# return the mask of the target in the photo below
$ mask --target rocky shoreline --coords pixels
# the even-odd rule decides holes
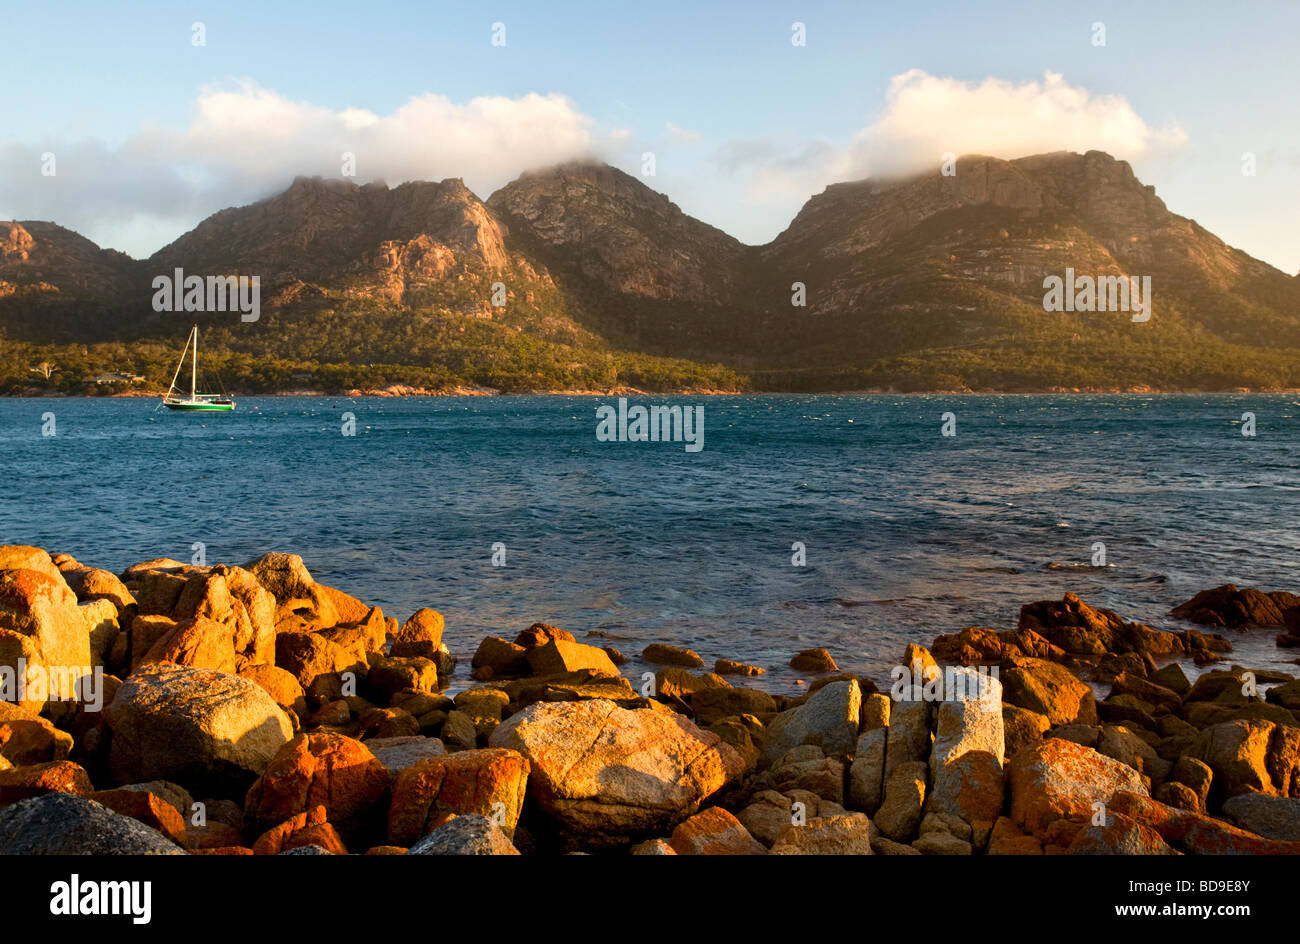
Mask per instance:
[[[1300,680],[1231,664],[1229,632],[1269,630],[1283,647],[1300,646],[1300,596],[1225,585],[1176,606],[1171,615],[1205,630],[1158,631],[1074,597],[1025,605],[1015,629],[966,628],[905,650],[887,681],[841,673],[825,649],[792,653],[791,665],[807,677],[807,691],[792,698],[744,686],[762,668],[720,654],[711,667],[691,650],[653,643],[640,656],[660,669],[632,681],[619,673],[624,655],[543,623],[481,640],[469,665],[458,665],[443,641],[443,618],[423,608],[402,623],[341,590],[316,582],[298,555],[271,553],[241,566],[195,566],[164,558],[143,562],[116,574],[29,546],[0,546],[0,853],[295,854],[1255,854],[1300,854]],[[1208,668],[1191,682],[1178,660]]]

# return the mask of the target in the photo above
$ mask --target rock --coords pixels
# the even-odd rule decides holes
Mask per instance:
[[[314,633],[282,633],[277,635],[275,643],[275,664],[292,674],[304,690],[310,693],[338,697],[342,691],[343,673],[351,672],[359,681],[368,674],[368,663],[338,645]]]
[[[478,814],[466,814],[458,816],[434,830],[409,849],[406,855],[519,855],[518,851],[504,832],[486,817]]]
[[[523,805],[530,767],[529,762],[516,751],[504,748],[466,751],[423,760],[399,772],[394,783],[388,818],[388,839],[393,845],[412,845],[454,816],[475,813],[485,815],[509,837],[513,836]]]
[[[1204,761],[1213,771],[1213,794],[1217,802],[1244,793],[1258,793],[1277,796],[1291,796],[1300,793],[1300,728],[1257,720],[1228,722],[1205,728],[1187,752],[1190,757]]]
[[[1182,698],[1180,694],[1171,689],[1127,672],[1122,672],[1113,679],[1111,694],[1130,694],[1153,706],[1160,713],[1171,712],[1176,713],[1182,708]]]
[[[859,813],[813,818],[802,826],[788,825],[770,850],[772,855],[863,855],[872,854],[870,835],[870,822],[867,816]]]
[[[1090,606],[1072,593],[1066,593],[1061,601],[1046,601],[1025,605],[1020,611],[1019,626],[1020,630],[1032,630],[1068,653],[1102,656],[1113,653],[1135,652],[1163,656],[1181,653],[1184,647],[1180,637],[1172,633],[1157,631],[1138,623],[1126,622],[1112,611]]]
[[[1184,784],[1172,780],[1159,785],[1154,792],[1154,798],[1165,805],[1193,812],[1204,812],[1204,808],[1194,790]]]
[[[746,676],[755,676],[763,674],[765,669],[738,661],[718,658],[715,662],[714,673],[721,675],[732,674]]]
[[[315,582],[298,554],[268,553],[244,565],[244,569],[252,573],[265,589],[271,593],[280,605],[294,599],[310,598],[310,591]]]
[[[35,569],[0,570],[0,666],[9,668],[8,679],[0,689],[0,700],[16,703],[29,710],[39,712],[48,702],[71,701],[81,692],[82,678],[92,672],[90,637],[76,598],[51,562],[52,575]],[[16,691],[4,690],[16,686],[20,664],[28,670],[21,702]]]
[[[300,718],[306,718],[309,713],[304,690],[293,674],[283,669],[273,665],[260,664],[247,666],[239,671],[239,676],[255,683],[270,695],[277,705],[287,712],[292,710]]]
[[[860,710],[860,733],[875,729],[888,727],[890,723],[892,700],[886,693],[864,693]]]
[[[358,599],[340,590],[316,582],[311,586],[327,599],[337,615],[338,621],[343,624],[355,624],[364,621],[371,612],[373,608]]]
[[[328,821],[345,836],[357,835],[365,825],[366,815],[389,790],[390,774],[361,741],[331,731],[297,735],[281,747],[248,792],[245,803],[245,816],[250,829],[259,834],[293,817],[318,807],[325,809]]]
[[[1098,722],[1093,690],[1063,666],[1037,659],[1016,659],[1001,676],[1005,702],[1045,715],[1053,725],[1077,723],[1090,725]]]
[[[1006,774],[1010,792],[1010,816],[1016,824],[1045,843],[1067,846],[1082,824],[1090,821],[1095,811],[1094,803],[1108,804],[1115,792],[1128,791],[1145,795],[1147,791],[1138,772],[1131,767],[1088,748],[1058,738],[1051,738],[1018,754],[1009,761]]]
[[[533,624],[527,629],[521,632],[514,640],[514,644],[528,649],[541,647],[552,641],[576,642],[575,638],[571,633],[548,624],[538,622]]]
[[[1095,726],[1097,718],[1113,724],[1129,724],[1149,730],[1154,730],[1158,723],[1155,718],[1155,707],[1129,694],[1122,693],[1110,697],[1095,707],[1097,717],[1082,723]]]
[[[1090,824],[1079,831],[1067,849],[1070,854],[1101,855],[1173,855],[1178,853],[1171,849],[1156,830],[1121,814],[1108,813],[1106,826]]]
[[[113,790],[97,791],[90,794],[90,799],[121,815],[128,816],[161,833],[180,846],[185,847],[187,842],[185,821],[181,813],[175,807],[158,795],[149,791],[120,788]]]
[[[1268,839],[1300,842],[1300,798],[1267,796],[1259,794],[1241,794],[1229,798],[1222,805],[1223,813],[1240,827]]]
[[[619,670],[602,649],[573,642],[555,639],[537,648],[529,649],[526,657],[534,675],[540,676],[580,671],[588,671],[605,676],[619,676]]]
[[[801,672],[819,674],[838,671],[838,667],[834,660],[826,649],[805,649],[796,654],[790,661],[789,666]]]
[[[233,675],[236,670],[236,657],[233,634],[228,626],[203,617],[184,619],[154,643],[142,660],[140,664],[167,663],[204,669]]]
[[[160,664],[142,668],[123,682],[113,702],[104,710],[105,720],[112,733],[110,770],[117,783],[166,778],[186,786],[203,785],[206,793],[240,797],[292,735],[292,725],[287,715],[261,687],[246,679],[207,670]]]
[[[1294,680],[1277,686],[1268,690],[1265,694],[1266,701],[1272,704],[1279,705],[1293,712],[1300,711],[1300,680]]]
[[[677,701],[684,703],[687,698],[695,693],[711,688],[717,688],[712,679],[721,677],[704,675],[697,676],[680,667],[665,667],[656,672],[653,692],[656,697],[672,702]]]
[[[721,807],[710,807],[680,823],[673,831],[669,843],[676,854],[683,855],[767,855],[767,849],[755,839],[738,819]]]
[[[329,853],[347,855],[347,850],[342,839],[328,821],[325,808],[318,806],[290,818],[266,831],[253,843],[253,852],[258,855],[277,855],[290,850],[313,845],[319,846]]]
[[[901,763],[886,779],[884,799],[874,819],[875,824],[886,837],[898,842],[907,842],[915,835],[922,818],[922,811],[926,793],[927,765],[919,760]]]
[[[656,643],[647,646],[642,652],[642,657],[645,661],[653,664],[668,665],[690,668],[696,668],[704,666],[704,661],[698,654],[691,650],[665,644]]]
[[[929,808],[935,812],[954,816],[969,824],[982,823],[993,824],[1003,812],[1004,776],[1000,759],[988,751],[971,750],[964,753],[934,771]]]
[[[1025,836],[1010,818],[1004,816],[995,821],[988,844],[987,855],[1043,855],[1042,842],[1031,836]]]
[[[667,841],[662,839],[654,839],[635,845],[629,850],[629,854],[634,855],[676,855],[677,853]]]
[[[924,855],[972,855],[973,848],[970,842],[960,839],[945,832],[928,832],[910,844],[913,848]]]
[[[1186,674],[1181,665],[1177,663],[1170,663],[1160,669],[1151,676],[1151,681],[1173,691],[1181,696],[1191,689],[1191,683],[1187,678]]]
[[[21,545],[0,545],[0,571],[15,570],[34,570],[66,586],[64,574],[46,551],[38,547]]]
[[[841,806],[844,799],[844,763],[836,758],[826,758],[816,745],[804,745],[789,752],[768,772],[777,790],[792,796],[795,792],[807,792]]]
[[[1122,762],[1155,781],[1163,780],[1169,773],[1173,766],[1171,762],[1159,757],[1155,749],[1131,730],[1123,725],[1102,725],[1096,749],[1101,753]]]
[[[474,749],[478,744],[477,728],[472,717],[466,712],[455,710],[449,713],[442,727],[441,738],[446,745],[456,749],[469,750]]]
[[[778,708],[775,701],[769,693],[747,688],[714,688],[702,689],[691,694],[689,702],[698,724],[710,725],[724,718],[743,715],[761,716],[774,714]]]
[[[1194,792],[1197,798],[1197,808],[1203,813],[1206,809],[1214,772],[1205,762],[1185,755],[1178,758],[1170,775],[1172,781],[1184,785]]]
[[[386,738],[374,738],[364,742],[374,755],[394,777],[401,771],[421,761],[434,757],[444,756],[446,752],[443,743],[437,738],[418,736],[401,736]]]
[[[851,680],[828,685],[812,695],[806,703],[794,709],[779,714],[767,725],[767,738],[762,751],[762,762],[769,763],[781,757],[792,748],[804,744],[817,745],[827,756],[846,756],[852,754],[857,742],[861,693],[857,682]]]
[[[535,704],[505,720],[491,735],[490,746],[517,750],[530,760],[529,791],[541,810],[551,817],[561,833],[580,841],[584,849],[620,845],[643,834],[662,834],[697,811],[703,802],[743,771],[743,761],[732,748],[679,715],[620,708],[607,699],[590,701]]]
[[[438,688],[438,678],[436,666],[432,660],[421,657],[388,657],[380,655],[370,655],[367,681],[370,692],[382,702],[389,700],[398,692],[409,690],[428,693],[436,692]]]
[[[886,744],[886,759],[884,777],[887,782],[893,771],[904,763],[919,761],[928,763],[931,747],[931,703],[924,701],[896,702],[891,709],[891,715]]]
[[[482,668],[490,669],[493,677],[520,675],[527,674],[529,667],[526,657],[527,649],[499,637],[489,636],[481,642],[472,659],[471,666],[476,670]]]
[[[119,612],[115,603],[108,599],[99,599],[92,601],[79,603],[77,609],[82,618],[88,633],[91,661],[93,666],[104,666],[108,661],[112,648],[120,631]]]
[[[394,636],[391,654],[395,656],[416,656],[433,659],[441,647],[444,628],[444,618],[438,611],[428,608],[423,608],[418,610],[405,622]]]
[[[1300,855],[1300,843],[1262,838],[1211,817],[1166,806],[1144,795],[1124,792],[1114,794],[1108,813],[1126,816],[1156,829],[1167,843],[1186,854],[1209,855],[1236,854],[1241,855]]]
[[[87,795],[94,790],[87,772],[79,765],[69,760],[62,760],[13,768],[0,771],[0,805],[6,805],[51,792]]]
[[[1196,593],[1191,600],[1177,606],[1170,612],[1170,616],[1202,625],[1232,628],[1248,626],[1284,626],[1283,611],[1296,603],[1293,595],[1279,592],[1268,593],[1252,588],[1240,590],[1232,583]]]
[[[937,773],[943,766],[970,751],[988,752],[1000,762],[1005,752],[1002,711],[1002,688],[997,678],[967,668],[950,670],[947,681],[944,700],[938,705],[936,732],[930,755],[931,770]]]
[[[67,794],[54,793],[16,803],[0,811],[0,855],[182,855],[185,850],[158,832],[129,817],[118,814],[91,800]]]
[[[748,805],[737,814],[737,818],[753,836],[769,848],[796,819],[793,799],[773,790],[763,790],[755,794]],[[805,801],[803,821],[816,816],[820,798],[811,797],[811,808]]]
[[[42,763],[66,759],[73,748],[73,739],[68,733],[58,729],[48,720],[15,704],[0,700],[0,755],[16,766]]]
[[[1004,756],[1009,758],[1022,749],[1038,744],[1051,727],[1051,722],[1046,716],[1014,705],[1004,705],[1002,709],[1004,732]]]
[[[888,729],[882,726],[867,731],[859,736],[850,770],[850,801],[853,807],[874,816],[883,799],[885,758]]]
[[[870,843],[873,854],[880,855],[922,855],[921,851],[908,844],[899,843],[877,834]]]

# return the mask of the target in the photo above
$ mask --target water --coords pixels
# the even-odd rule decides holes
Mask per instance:
[[[633,402],[705,405],[705,449],[688,454],[681,444],[599,443],[594,408],[614,398],[560,397],[370,398],[244,398],[231,416],[156,413],[151,399],[0,400],[0,452],[6,486],[0,499],[0,543],[35,544],[114,571],[158,555],[190,560],[194,541],[205,544],[208,563],[242,563],[272,549],[300,552],[315,576],[403,619],[421,605],[443,611],[452,652],[467,659],[484,634],[513,635],[536,620],[568,628],[580,639],[594,629],[630,656],[655,640],[690,646],[707,658],[736,658],[769,668],[759,685],[792,691],[791,653],[824,645],[843,667],[884,680],[906,644],[967,626],[1014,627],[1020,604],[1072,592],[1153,626],[1177,628],[1164,614],[1200,589],[1224,583],[1300,591],[1296,557],[1300,478],[1297,439],[1300,405],[1292,395],[1161,396],[780,396],[644,398]],[[1267,629],[1232,637],[1242,664],[1295,669]],[[1257,414],[1257,437],[1242,437],[1239,422],[1247,409]],[[956,413],[956,437],[939,435],[944,411]],[[1105,543],[1108,567],[1092,568],[1093,543]],[[806,545],[807,567],[791,566],[793,542]],[[42,436],[42,413],[55,414],[56,436]],[[506,567],[491,566],[495,542],[506,545]],[[356,414],[356,435],[341,435],[343,413]]]

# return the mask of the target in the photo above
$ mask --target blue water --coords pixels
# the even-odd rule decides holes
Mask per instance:
[[[1019,605],[1069,591],[1154,626],[1173,626],[1163,614],[1198,590],[1225,582],[1300,591],[1296,548],[1300,543],[1300,405],[1289,395],[1147,396],[827,396],[643,398],[632,402],[703,404],[706,448],[690,454],[678,443],[597,443],[595,408],[613,397],[244,398],[231,416],[157,413],[152,399],[0,400],[0,543],[33,543],[115,571],[152,556],[190,560],[194,541],[205,544],[208,563],[242,563],[271,549],[299,552],[316,578],[358,596],[402,620],[420,605],[442,610],[452,651],[466,658],[485,634],[512,635],[536,620],[557,624],[579,636],[596,629],[630,656],[654,640],[689,645],[707,658],[739,658],[770,668],[760,684],[789,691],[795,675],[784,666],[795,649],[825,645],[844,668],[884,678],[905,644],[970,625],[1014,627]],[[1262,631],[1235,637],[1240,660],[1257,667],[1294,658]],[[1257,437],[1242,437],[1239,422],[1247,409],[1257,415]],[[956,437],[939,435],[943,412],[956,414]],[[1107,568],[1090,566],[1097,541],[1106,544]],[[807,567],[791,566],[795,541],[806,545]],[[356,435],[341,435],[344,412],[356,414]],[[491,565],[495,542],[506,546],[506,567]],[[54,413],[55,436],[42,436],[44,413]]]

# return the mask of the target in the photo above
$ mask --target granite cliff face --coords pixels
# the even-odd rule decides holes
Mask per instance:
[[[676,205],[635,178],[608,165],[573,163],[526,174],[490,196],[487,206],[509,226],[511,242],[551,270],[573,296],[591,328],[630,343],[680,350],[684,339],[709,335],[720,314],[745,290],[743,280],[749,250],[732,237],[683,213]]]
[[[444,285],[504,273],[514,265],[522,266],[526,280],[542,280],[522,258],[512,257],[505,248],[502,230],[485,205],[456,178],[438,183],[413,182],[391,189],[381,183],[365,185],[300,177],[285,192],[250,206],[220,211],[146,261],[145,266],[162,274],[178,266],[197,274],[258,274],[269,288],[289,304],[302,296],[304,286],[336,289],[393,303],[415,305]]]
[[[1095,151],[1045,154],[1011,161],[981,156],[962,157],[949,177],[935,170],[908,178],[835,184],[810,199],[784,232],[765,246],[748,246],[685,213],[639,179],[602,164],[572,163],[525,174],[482,202],[457,179],[389,186],[298,178],[285,192],[249,206],[222,210],[144,262],[135,262],[49,223],[0,224],[0,325],[10,339],[53,340],[139,337],[162,329],[149,304],[149,279],[179,267],[188,273],[261,275],[264,307],[289,319],[319,312],[348,319],[346,351],[371,310],[406,318],[404,347],[383,357],[401,357],[438,318],[470,316],[541,340],[724,364],[745,371],[755,387],[781,389],[942,388],[946,389],[1159,388],[1217,389],[1266,384],[1300,385],[1300,283],[1175,213],[1121,161]],[[1151,276],[1155,317],[1139,329],[1117,312],[1044,313],[1044,279],[1068,269],[1087,276]],[[509,304],[502,309],[488,301],[498,281],[508,288]],[[572,366],[584,356],[566,349],[546,357]]]

